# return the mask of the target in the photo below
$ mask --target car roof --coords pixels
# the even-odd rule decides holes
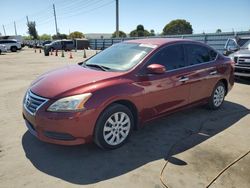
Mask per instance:
[[[17,42],[17,40],[15,39],[0,39],[0,41],[12,41]]]
[[[170,43],[181,42],[179,41],[184,42],[192,42],[190,41],[195,42],[192,40],[187,39],[175,38],[149,38],[147,39],[138,39],[125,41],[125,42],[130,43],[135,43],[144,44],[155,45],[160,46]]]

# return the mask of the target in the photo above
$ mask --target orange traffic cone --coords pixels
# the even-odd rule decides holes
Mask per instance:
[[[71,51],[70,53],[70,57],[68,58],[72,59],[73,57]]]
[[[51,48],[51,54],[49,55],[53,55],[53,50]]]
[[[58,50],[56,50],[55,55],[56,56],[58,56]]]

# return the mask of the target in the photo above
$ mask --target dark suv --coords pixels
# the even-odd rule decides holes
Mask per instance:
[[[69,51],[75,48],[74,42],[71,40],[57,40],[55,41],[54,41],[48,44],[45,44],[44,48],[44,52],[46,56],[50,54],[48,53],[52,50],[62,50]]]

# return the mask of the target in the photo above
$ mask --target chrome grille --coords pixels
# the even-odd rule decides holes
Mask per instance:
[[[27,111],[31,114],[34,115],[39,108],[45,103],[49,100],[48,99],[41,97],[35,94],[30,91],[29,90],[26,94],[25,98],[24,99],[24,106]]]
[[[238,57],[237,63],[239,66],[243,66],[250,67],[250,57]]]

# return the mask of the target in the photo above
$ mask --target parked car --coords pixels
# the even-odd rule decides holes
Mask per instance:
[[[231,89],[234,83],[233,68],[233,61],[229,58],[222,55],[212,48],[202,43],[181,39],[143,39],[123,42],[112,46],[83,62],[76,65],[67,66],[44,74],[35,80],[28,89],[23,102],[23,116],[29,131],[39,139],[43,141],[57,144],[70,145],[82,144],[93,141],[102,148],[114,149],[119,147],[126,142],[132,130],[137,129],[148,121],[169,113],[199,104],[207,104],[212,109],[216,110],[223,104],[224,98]]]
[[[42,44],[43,48],[46,44],[49,44],[53,41],[47,40],[43,42]]]
[[[7,50],[9,50],[13,52],[17,52],[16,51],[21,49],[21,43],[17,42],[17,40],[13,39],[6,39],[8,40],[2,39],[4,40],[0,40],[0,44],[2,44],[6,46]]]
[[[62,50],[69,51],[75,48],[74,43],[72,40],[57,40],[55,41],[54,41],[49,44],[45,44],[44,48],[44,52],[46,56],[50,54],[48,53],[52,50]]]
[[[4,36],[0,36],[0,40],[6,39],[4,40],[10,39],[14,39],[19,43],[21,44],[21,47],[24,47],[23,37],[20,35],[8,35]]]
[[[237,76],[246,77],[250,77],[250,37],[243,37],[245,38],[240,38],[228,39],[228,40],[225,46],[226,51],[225,53],[227,56],[228,54],[230,58],[235,61],[235,73],[233,73]]]
[[[0,54],[1,56],[2,52],[7,52],[7,49],[5,45],[0,44]]]

